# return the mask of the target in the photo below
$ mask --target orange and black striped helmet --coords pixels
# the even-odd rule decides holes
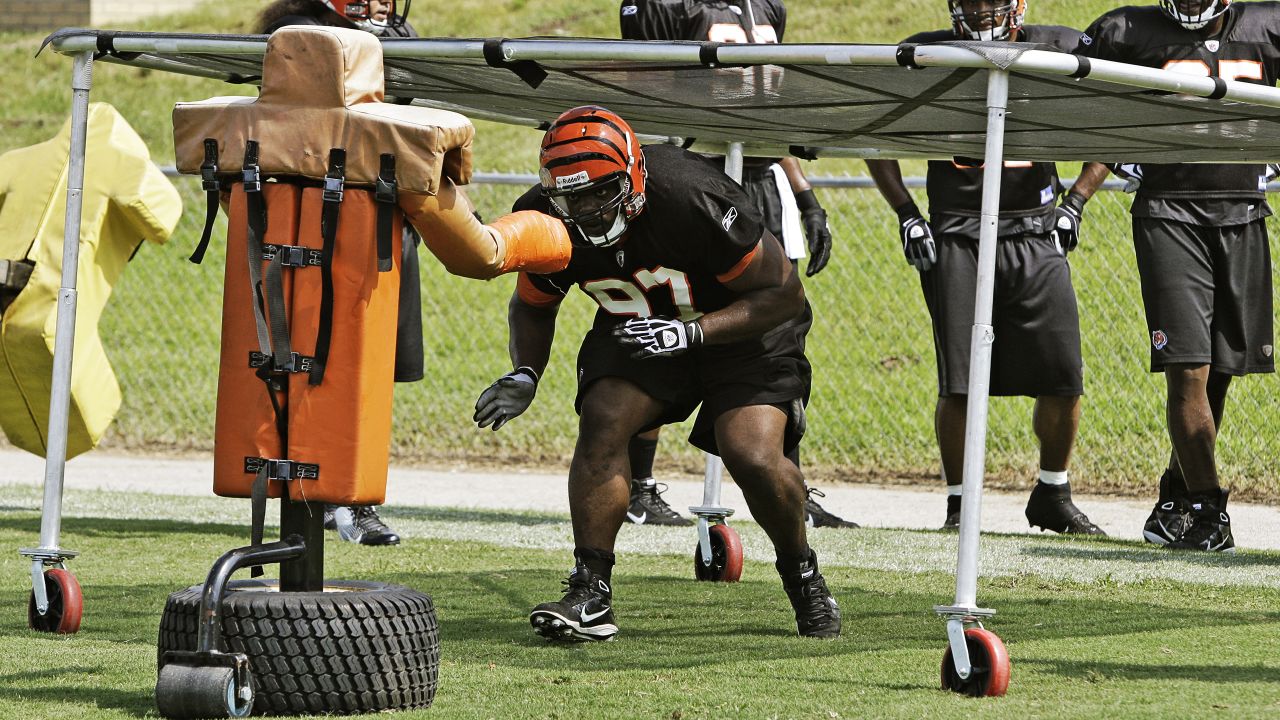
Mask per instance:
[[[553,208],[567,224],[576,226],[587,243],[597,247],[612,245],[622,237],[629,223],[644,210],[646,174],[642,150],[632,128],[617,114],[599,106],[581,106],[562,113],[550,126],[543,138],[540,154],[540,183]],[[593,194],[596,199],[590,202],[582,200]]]

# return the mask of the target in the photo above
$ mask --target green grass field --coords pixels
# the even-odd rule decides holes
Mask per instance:
[[[914,272],[901,260],[890,213],[873,191],[822,191],[837,243],[830,269],[805,284],[818,316],[809,346],[815,377],[805,467],[813,479],[891,482],[933,481],[938,472],[931,414],[936,390],[929,324]],[[448,276],[427,259],[423,276],[428,378],[398,389],[394,447],[397,462],[510,463],[562,469],[572,450],[576,420],[570,403],[577,338],[594,308],[577,296],[562,313],[560,338],[540,398],[528,414],[499,434],[477,432],[469,420],[476,394],[508,368],[504,308],[513,282],[506,278],[483,284]],[[193,180],[177,181],[187,205],[184,218],[169,246],[143,248],[108,306],[101,329],[126,401],[105,444],[138,451],[207,451],[211,449],[221,293],[218,242],[202,269],[185,263],[203,220],[203,200]],[[1144,493],[1167,458],[1161,378],[1145,372],[1147,340],[1128,230],[1127,197],[1108,192],[1089,206],[1083,246],[1072,258],[1082,318],[1087,393],[1072,484],[1094,492]],[[414,11],[423,34],[450,36],[546,35],[611,36],[616,32],[613,1],[574,6],[552,0],[464,1]],[[0,34],[0,58],[17,71],[0,78],[0,96],[22,100],[0,104],[0,152],[52,136],[67,115],[70,61],[49,51],[32,60],[40,36]],[[1233,387],[1219,451],[1224,478],[1240,499],[1280,499],[1273,466],[1280,447],[1274,377],[1244,379]],[[174,101],[252,92],[252,88],[98,63],[92,98],[115,103],[147,141],[158,163],[172,162],[170,110]],[[834,0],[792,4],[787,40],[893,42],[916,30],[947,23],[942,0],[864,3],[855,11]],[[993,402],[989,448],[992,482],[1003,487],[1025,487],[1036,467],[1029,401],[1009,399]],[[479,122],[475,166],[484,170],[528,172],[532,167],[538,132]],[[257,2],[208,3],[198,10],[140,24],[147,30],[248,32]],[[1102,0],[1033,0],[1028,21],[1083,26],[1113,4]],[[697,472],[701,456],[680,441],[688,427],[670,430],[658,459],[661,472]],[[504,211],[518,192],[517,187],[475,187],[473,194],[488,218]],[[864,173],[860,161],[823,161],[807,165],[813,174]],[[906,163],[906,174],[922,174],[922,163]]]
[[[749,559],[741,584],[697,584],[691,573],[692,530],[626,526],[620,539],[615,598],[621,632],[615,642],[589,646],[552,647],[531,633],[525,615],[533,605],[556,597],[568,560],[572,534],[566,516],[391,506],[385,513],[407,540],[399,548],[370,548],[333,542],[327,547],[328,577],[389,581],[431,593],[438,609],[442,654],[439,690],[434,708],[404,718],[973,718],[1273,718],[1280,710],[1280,554],[1253,552],[1232,556],[1178,555],[1123,542],[1070,540],[1045,536],[985,536],[979,602],[1000,612],[988,625],[1006,642],[1014,666],[1009,693],[1004,699],[971,700],[938,689],[938,667],[945,644],[944,628],[930,608],[952,599],[955,534],[888,530],[811,531],[827,580],[844,608],[844,637],[829,642],[798,639],[761,530],[738,522]],[[84,491],[68,497],[62,544],[84,553],[71,564],[85,591],[85,615],[81,633],[67,638],[36,634],[24,629],[30,567],[12,552],[0,559],[0,718],[128,718],[154,715],[155,638],[166,595],[201,581],[218,553],[246,542],[247,502]],[[38,533],[38,488],[0,486],[0,547],[28,546]]]

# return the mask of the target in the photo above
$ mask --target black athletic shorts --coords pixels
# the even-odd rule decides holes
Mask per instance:
[[[999,238],[997,248],[993,311],[993,339],[990,396],[1078,396],[1083,394],[1083,372],[1077,304],[1068,263],[1049,234],[1026,234]],[[920,277],[923,291],[932,319],[940,396],[968,395],[970,356],[976,286],[978,239],[967,235],[941,234],[936,237],[937,263]]]
[[[765,227],[778,239],[782,240],[782,225],[783,211],[778,186],[770,164],[758,167],[744,168],[741,185],[752,202],[762,213]]]
[[[663,414],[643,431],[685,420],[701,403],[701,408],[689,438],[690,443],[707,452],[718,454],[713,424],[722,413],[735,408],[759,405],[775,405],[789,414],[784,452],[789,452],[799,444],[804,428],[803,406],[807,403],[811,385],[811,368],[803,350],[803,339],[812,321],[807,308],[797,319],[777,328],[759,339],[726,345],[709,345],[673,358],[631,359],[632,349],[622,346],[607,329],[593,328],[583,340],[577,360],[578,386],[575,408],[580,413],[584,396],[596,380],[606,377],[618,377],[631,382],[666,406]]]
[[[1264,219],[1238,225],[1213,227],[1196,225],[1166,219],[1133,217],[1133,236],[1151,349],[1151,371],[1160,373],[1168,363],[1209,364],[1214,371],[1232,375],[1274,372],[1273,307],[1270,251]]]

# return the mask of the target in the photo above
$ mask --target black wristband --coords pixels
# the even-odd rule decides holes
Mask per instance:
[[[690,321],[685,323],[687,341],[689,349],[701,346],[704,341],[704,333],[700,325],[697,321]]]
[[[915,202],[910,200],[900,206],[893,208],[898,217],[900,224],[917,217],[923,217],[918,207]]]
[[[521,366],[513,370],[511,374],[526,374],[532,379],[535,387],[536,388],[540,380],[539,374],[531,366]]]
[[[1082,216],[1084,206],[1088,199],[1083,195],[1077,192],[1069,191],[1062,200],[1061,205],[1070,208],[1076,212],[1076,214]]]
[[[821,206],[812,189],[810,188],[800,192],[794,193],[794,196],[798,209],[803,212],[813,209],[821,209]]]

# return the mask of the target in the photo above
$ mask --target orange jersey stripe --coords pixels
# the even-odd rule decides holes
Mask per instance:
[[[757,256],[761,248],[760,242],[741,259],[741,260],[726,272],[716,276],[717,280],[722,283],[730,282],[740,276]]]

